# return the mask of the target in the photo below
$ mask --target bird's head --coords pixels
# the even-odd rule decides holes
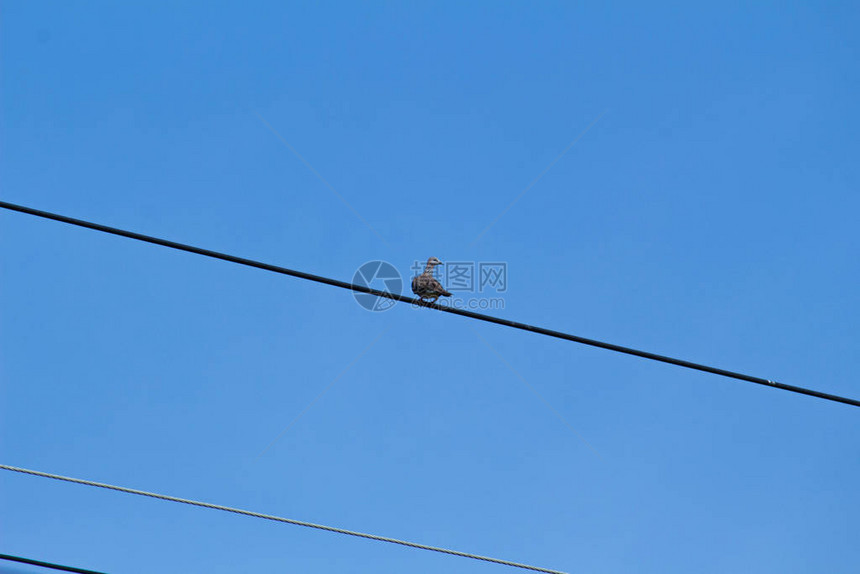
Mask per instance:
[[[430,257],[428,260],[427,265],[430,267],[434,267],[434,266],[443,264],[438,258],[434,257]]]

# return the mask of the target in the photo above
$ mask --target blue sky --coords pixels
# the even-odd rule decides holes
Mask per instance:
[[[622,3],[104,3],[3,2],[0,24],[0,198],[9,201],[348,281],[367,260],[389,261],[408,279],[414,260],[505,262],[509,273],[500,316],[856,398],[860,396],[859,217],[860,11],[855,3],[658,4]],[[401,304],[380,314],[365,310],[345,291],[4,211],[0,228],[0,462],[575,572],[853,572],[860,561],[860,410]],[[509,568],[4,472],[0,474],[0,552],[111,572],[504,572]]]

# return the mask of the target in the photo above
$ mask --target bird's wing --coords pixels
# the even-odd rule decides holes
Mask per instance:
[[[412,284],[413,292],[420,295],[426,295],[434,293],[434,287],[432,283],[433,279],[432,277],[422,274],[414,278]]]
[[[450,296],[450,293],[446,291],[440,282],[431,276],[422,274],[413,278],[412,283],[412,287],[413,293],[423,296],[441,295]]]
[[[442,284],[432,276],[427,278],[427,285],[428,289],[432,291],[433,293],[446,294],[447,292],[442,285]]]

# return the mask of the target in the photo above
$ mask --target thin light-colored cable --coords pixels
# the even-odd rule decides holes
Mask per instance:
[[[230,507],[123,487],[7,465],[0,463],[0,469],[30,475],[121,492],[154,498],[162,500],[233,513],[268,520],[317,529],[335,533],[395,544],[445,554],[550,574],[565,574],[564,572],[524,564],[480,555],[432,546],[381,536],[354,531],[266,514]]]

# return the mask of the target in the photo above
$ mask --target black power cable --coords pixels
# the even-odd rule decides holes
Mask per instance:
[[[426,307],[445,312],[600,348],[744,381],[859,407],[860,401],[853,399],[714,367],[557,331],[465,310],[440,305],[405,296],[261,262],[137,233],[1,201],[0,207],[11,210],[116,235],[269,271],[359,292],[395,300],[413,305]]]
[[[61,565],[42,561],[21,557],[4,554],[0,554],[0,559],[3,560],[12,561],[47,568],[63,571],[81,574],[105,574],[96,571],[74,567]]]

